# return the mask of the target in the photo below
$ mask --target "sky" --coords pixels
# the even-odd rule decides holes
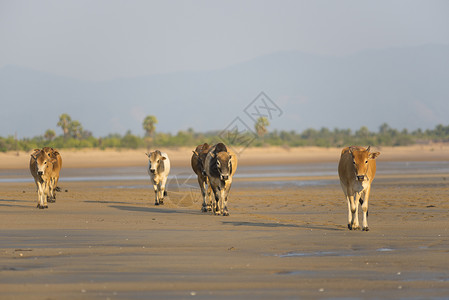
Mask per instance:
[[[430,44],[449,44],[449,1],[420,0],[334,1],[285,1],[168,1],[64,0],[46,1],[0,0],[0,68],[9,65],[19,66],[82,80],[98,81],[177,72],[213,70],[224,68],[265,55],[285,51],[302,51],[313,54],[342,56],[368,49],[379,49]]]

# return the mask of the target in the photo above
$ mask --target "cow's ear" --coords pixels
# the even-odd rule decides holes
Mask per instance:
[[[163,156],[162,155],[161,160],[166,160],[166,158],[167,157]]]
[[[149,158],[151,155],[151,151],[150,153],[145,153]]]
[[[369,145],[366,149],[367,153],[368,152],[370,151],[370,147]]]
[[[210,152],[211,157],[214,158],[215,158],[216,155],[214,154],[216,153]]]
[[[380,154],[380,152],[372,152],[374,153],[370,153],[369,156],[370,159],[374,159],[378,157]]]

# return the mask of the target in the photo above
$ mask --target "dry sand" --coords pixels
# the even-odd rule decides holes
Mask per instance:
[[[0,299],[223,299],[227,298],[286,299],[348,299],[383,298],[444,299],[449,296],[449,174],[422,174],[418,175],[390,174],[376,177],[370,200],[369,232],[350,231],[346,228],[347,208],[341,189],[337,182],[328,185],[299,187],[288,185],[282,189],[271,186],[269,181],[256,187],[243,184],[253,179],[240,179],[243,183],[231,190],[229,207],[231,216],[223,217],[200,212],[200,195],[187,190],[171,191],[164,206],[153,207],[153,195],[147,181],[61,182],[62,191],[47,210],[36,209],[36,193],[34,183],[0,183]],[[248,149],[240,156],[240,163],[249,165],[274,160],[277,164],[319,161],[338,161],[339,149],[270,149]],[[108,152],[63,151],[64,167],[83,167],[89,157],[95,158],[90,164],[98,167],[141,164],[141,151]],[[380,160],[448,160],[448,146],[438,146],[433,149],[417,147],[393,149],[383,148]],[[0,154],[0,164],[5,169],[18,168],[18,160],[27,165],[28,155]],[[191,153],[185,149],[171,152],[173,164],[187,164]]]

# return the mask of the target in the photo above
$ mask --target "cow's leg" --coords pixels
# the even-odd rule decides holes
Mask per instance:
[[[231,184],[229,184],[225,187],[224,191],[225,190],[222,200],[223,202],[223,216],[229,216],[229,214],[227,206],[228,197],[231,186]]]
[[[358,205],[360,200],[361,194],[362,193],[355,193],[354,198],[354,205],[355,211],[351,209],[352,213],[353,222],[352,225],[352,230],[359,230],[360,228],[358,216]]]
[[[50,181],[49,196],[47,196],[47,201],[51,203],[54,203],[55,201],[55,187],[56,189],[55,182],[55,178],[51,178]]]
[[[348,207],[348,227],[350,230],[354,230],[359,229],[357,214],[357,204],[354,200],[354,195],[352,194],[347,194],[346,199],[347,197]]]
[[[226,198],[225,192],[225,188],[221,188],[220,190],[219,209],[219,214],[225,215],[224,208],[225,196]]]
[[[50,190],[50,180],[44,182],[44,188],[43,201],[44,205],[43,208],[48,208],[47,199],[50,193],[49,194]]]
[[[155,205],[159,205],[158,190],[158,185],[155,183],[153,183],[153,187],[155,195]]]
[[[159,190],[160,192],[160,194],[159,202],[162,206],[164,203],[164,197],[166,193],[165,190],[167,179],[169,177],[164,177],[166,178],[163,178],[160,184]]]
[[[220,191],[219,187],[212,187],[212,188],[214,195],[214,199],[212,205],[212,210],[215,215],[219,215],[220,213],[219,209]]]
[[[363,218],[362,219],[362,230],[365,231],[369,231],[368,222],[367,224],[368,212],[368,202],[370,191],[370,187],[368,187],[365,192],[362,199],[363,200],[362,205]]]
[[[207,186],[205,181],[199,176],[198,175],[197,179],[200,187],[203,200],[202,207],[201,211],[203,212],[207,212],[208,211],[206,199],[206,192]]]
[[[207,207],[208,211],[211,211],[212,209],[212,189],[210,185],[206,183],[206,186],[208,202]]]
[[[44,208],[43,203],[43,188],[42,183],[38,182],[37,185],[38,189],[37,194],[38,192],[38,201],[37,208],[43,209]]]

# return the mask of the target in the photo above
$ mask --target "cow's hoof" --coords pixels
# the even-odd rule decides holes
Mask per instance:
[[[160,200],[159,203],[159,205],[164,205],[164,201],[162,200]]]
[[[204,206],[201,208],[202,213],[203,212],[208,212],[208,208]]]
[[[352,225],[350,224],[348,224],[348,229],[351,230],[352,230]]]
[[[46,202],[53,203],[57,202],[56,201],[55,199],[50,199]]]
[[[229,212],[225,211],[224,213],[223,211],[223,216],[229,216]]]
[[[154,205],[157,206],[160,204],[157,202],[156,201]]]
[[[44,206],[39,205],[38,208],[40,209],[44,209],[46,207]]]
[[[369,227],[363,227],[362,231],[369,231]]]

